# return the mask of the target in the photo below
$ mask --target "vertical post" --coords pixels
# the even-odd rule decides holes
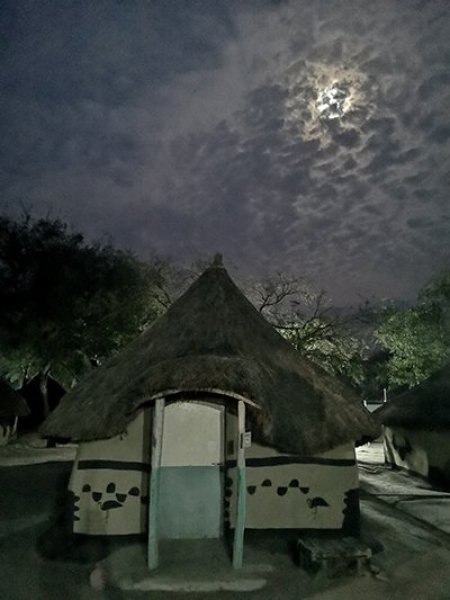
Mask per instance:
[[[153,419],[152,437],[151,473],[149,480],[149,507],[148,530],[148,565],[149,569],[155,569],[158,565],[158,511],[159,505],[160,473],[164,419],[165,398],[155,400]]]
[[[386,403],[387,401],[387,392],[386,388],[383,388],[383,402]]]
[[[245,430],[245,403],[242,401],[238,401],[238,442],[237,465],[237,490],[236,517],[233,550],[233,568],[241,568],[243,561],[243,552],[246,506],[246,482],[245,459],[245,451],[243,441]]]

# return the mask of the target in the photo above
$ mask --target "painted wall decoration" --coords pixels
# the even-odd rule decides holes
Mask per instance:
[[[447,431],[439,432],[415,430],[396,427],[384,426],[384,443],[385,455],[387,463],[409,471],[413,474],[428,478],[446,486],[450,486],[450,437]]]
[[[358,479],[355,455],[353,445],[348,444],[314,457],[304,457],[282,454],[270,448],[254,444],[246,452],[247,499],[246,504],[246,527],[258,529],[273,528],[341,529],[344,525],[348,527],[355,525],[359,512],[359,505],[357,501],[347,502],[350,490],[358,490]],[[234,527],[236,506],[236,472],[235,463],[236,459],[235,416],[227,413],[226,429],[227,445],[225,491],[225,514],[229,526]],[[349,512],[356,512],[356,518],[353,522],[349,517]]]
[[[354,487],[356,488],[349,489],[345,492],[344,501],[345,506],[343,510],[344,519],[343,520],[342,529],[347,532],[357,535],[360,531],[360,492],[359,487]]]
[[[147,503],[149,497],[141,495],[141,490],[136,486],[132,487],[126,492],[122,493],[118,491],[115,482],[110,482],[107,486],[105,491],[93,491],[90,484],[85,484],[82,489],[82,493],[87,493],[92,495],[92,501],[98,503],[100,509],[104,511],[123,507],[128,497],[140,497],[142,503]]]
[[[236,510],[235,501],[237,431],[236,416],[217,403],[192,401],[167,403],[165,412],[161,466],[159,531],[162,538],[183,538],[220,537],[225,526],[234,527]],[[357,469],[353,445],[348,444],[314,457],[292,456],[254,443],[246,452],[246,479],[247,493],[246,528],[289,528],[338,529],[357,523],[359,513]],[[123,535],[147,533],[151,440],[151,408],[140,412],[124,434],[110,439],[80,444],[69,487],[74,495],[74,533],[95,535]]]
[[[150,444],[149,440],[151,415],[148,409],[140,412],[136,419],[129,425],[125,434],[106,440],[84,443],[79,446],[69,486],[74,495],[74,533],[94,535],[125,535],[145,533],[148,519],[148,478],[150,467]]]

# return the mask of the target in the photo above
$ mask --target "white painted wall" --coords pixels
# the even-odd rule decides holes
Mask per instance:
[[[151,408],[140,412],[135,420],[129,425],[125,434],[110,439],[80,444],[69,487],[77,497],[79,521],[74,524],[74,532],[95,535],[110,535],[142,533],[146,531],[148,506],[140,498],[148,496],[148,474],[138,470],[102,469],[78,469],[79,460],[107,460],[150,464]],[[357,466],[340,466],[308,464],[291,464],[260,467],[247,467],[247,486],[255,486],[255,492],[247,495],[247,509],[246,528],[341,528],[344,516],[345,494],[348,490],[358,488]],[[203,402],[179,402],[166,405],[163,441],[162,466],[166,473],[180,467],[188,467],[186,494],[200,488],[204,470],[236,458],[235,452],[228,452],[224,457],[224,407],[218,404]],[[231,479],[231,485],[225,487],[225,506],[232,526],[235,512],[235,469],[227,469],[227,479]],[[319,455],[329,459],[355,459],[354,449],[351,443]],[[245,451],[248,458],[284,456],[273,449],[254,444]],[[228,451],[230,440],[237,447],[235,415],[227,413],[226,434]],[[207,501],[217,503],[220,520],[223,503],[221,490],[201,492]],[[195,506],[196,499],[188,500],[182,495],[175,494],[174,505],[185,502],[186,506]],[[316,497],[323,497],[329,506],[312,508],[309,503]],[[106,502],[119,502],[121,506],[102,511]],[[288,487],[293,479],[299,480],[299,487]],[[287,489],[284,495],[277,494],[278,487]],[[138,496],[129,493],[134,487],[140,491]],[[271,487],[262,485],[264,479],[270,479]],[[94,492],[102,496],[96,500],[93,496]],[[84,486],[89,486],[90,491],[83,491]],[[113,482],[114,490],[107,491]],[[232,495],[226,495],[231,488]]]
[[[150,463],[150,456],[151,446],[150,442],[152,409],[148,408],[139,412],[134,420],[129,423],[124,433],[107,439],[81,443],[78,448],[76,460],[102,460],[129,461]]]
[[[285,528],[341,529],[344,519],[346,492],[359,488],[357,465],[337,466],[325,464],[283,464],[259,466],[246,466],[246,527],[258,529]],[[229,516],[230,525],[234,528],[236,509],[236,468],[230,468],[226,474],[228,485],[225,491],[226,506]],[[346,460],[355,461],[354,445],[350,443],[332,449],[316,457],[331,460]],[[281,453],[271,448],[254,443],[246,451],[246,459],[256,458],[289,457],[290,455]],[[226,432],[227,442],[227,461],[236,459],[235,416],[227,414]],[[328,506],[312,506],[319,498],[323,499]],[[229,441],[233,442],[234,451],[228,454],[231,448]],[[295,487],[289,485],[298,482]]]
[[[79,461],[115,461],[150,465],[151,408],[140,412],[123,434],[109,439],[80,444],[68,488],[77,496],[76,506],[80,509],[76,512],[80,519],[74,523],[74,532],[95,535],[114,535],[142,533],[146,531],[148,506],[141,501],[142,496],[148,497],[148,474],[138,470],[120,469],[78,469]],[[162,462],[162,468],[183,467],[203,467],[223,464],[224,406],[203,402],[176,402],[166,405],[164,420]],[[217,519],[222,519],[222,489],[215,489],[213,497],[217,499]],[[104,511],[105,502],[119,502],[123,505]],[[171,493],[171,500],[175,503],[187,502],[186,497],[173,498]],[[134,488],[139,489],[139,497],[128,493]],[[193,494],[196,479],[193,475],[190,490]],[[107,491],[113,482],[115,491]],[[84,486],[90,486],[90,491],[83,491]],[[220,486],[220,479],[218,474],[216,487]],[[197,480],[203,474],[196,473]],[[102,496],[96,500],[94,494]],[[181,513],[179,505],[176,512]]]
[[[450,483],[450,436],[448,432],[438,432],[408,429],[400,427],[394,427],[384,426],[384,444],[386,460],[390,463],[423,476],[427,478],[430,467],[437,467]],[[403,447],[411,447],[402,457],[398,448]]]
[[[150,465],[150,408],[141,411],[129,425],[125,433],[109,439],[83,443],[79,445],[68,488],[77,496],[75,504],[79,510],[75,512],[79,519],[74,522],[74,532],[93,535],[114,535],[137,534],[146,532],[148,505],[142,498],[148,498],[148,473],[141,470],[118,469],[114,468],[100,469],[78,469],[79,462],[89,460],[96,461],[103,460]],[[121,505],[104,510],[111,502]],[[89,485],[89,491],[82,491]]]

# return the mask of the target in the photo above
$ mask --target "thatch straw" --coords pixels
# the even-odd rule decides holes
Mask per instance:
[[[16,417],[22,417],[28,415],[30,412],[29,408],[24,398],[2,379],[0,379],[0,420],[10,419]]]
[[[432,431],[450,431],[450,364],[447,364],[422,383],[390,399],[380,408],[373,413],[378,422],[388,425],[395,425],[408,428]]]
[[[249,419],[255,440],[283,451],[310,455],[365,436],[376,437],[379,431],[373,420],[358,398],[340,382],[304,359],[284,340],[250,303],[232,281],[223,267],[215,263],[201,275],[181,298],[152,326],[118,355],[90,374],[74,389],[68,393],[43,425],[42,432],[46,436],[66,437],[81,441],[111,437],[122,432],[141,406],[159,395],[178,393],[198,393],[212,390],[224,396],[220,399],[234,406],[236,402],[231,396],[245,397],[260,408],[249,407]]]

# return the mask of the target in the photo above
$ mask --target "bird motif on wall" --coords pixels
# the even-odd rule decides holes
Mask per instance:
[[[309,508],[313,510],[314,517],[315,519],[317,515],[317,511],[319,507],[329,507],[329,505],[326,500],[321,497],[315,497],[311,498],[307,498],[307,503],[309,507]]]

